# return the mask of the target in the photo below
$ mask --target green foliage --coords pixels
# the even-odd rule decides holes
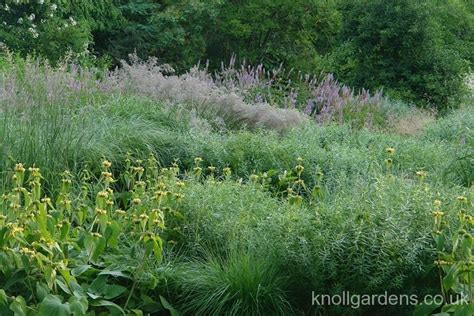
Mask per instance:
[[[217,31],[209,40],[207,57],[217,63],[221,60],[233,54],[252,63],[262,63],[270,68],[276,67],[283,62],[288,67],[294,67],[299,70],[312,71],[317,67],[320,55],[329,51],[335,43],[334,35],[338,32],[341,22],[341,17],[332,1],[303,0],[293,1],[277,1],[259,0],[257,1],[225,1],[220,4],[216,23]]]
[[[89,45],[92,40],[91,29],[100,26],[93,22],[102,12],[114,12],[107,9],[109,1],[105,1],[57,2],[51,1],[19,2],[9,1],[0,8],[0,19],[4,22],[0,27],[0,39],[7,47],[23,55],[36,54],[44,56],[54,63],[69,54],[74,54],[80,57],[87,55]]]
[[[215,15],[215,2],[188,1],[168,2],[157,3],[149,0],[141,0],[139,1],[119,1],[115,4],[120,13],[120,23],[110,27],[101,29],[94,32],[95,44],[95,49],[101,53],[110,55],[117,61],[125,58],[134,50],[139,57],[158,56],[160,61],[170,63],[182,71],[187,69],[198,62],[205,55],[207,35],[211,34],[212,22]]]
[[[473,253],[474,245],[473,241],[474,227],[474,221],[471,213],[466,210],[470,205],[469,197],[463,196],[458,196],[455,205],[451,206],[457,213],[458,220],[455,227],[451,227],[445,218],[441,201],[437,201],[436,209],[433,213],[434,220],[433,235],[436,242],[438,254],[438,260],[434,261],[439,273],[444,301],[440,312],[449,315],[466,315],[474,313],[474,282]],[[440,306],[433,306],[432,310],[434,310]]]
[[[288,279],[280,273],[271,262],[264,258],[257,258],[246,253],[237,252],[229,254],[226,258],[211,256],[208,261],[184,263],[176,267],[170,282],[174,292],[178,294],[175,300],[177,300],[176,306],[185,314],[227,315],[287,315],[292,314],[290,305],[283,290]]]
[[[442,110],[457,106],[465,93],[464,78],[468,72],[473,58],[472,51],[474,40],[474,21],[472,13],[468,12],[465,5],[460,1],[436,1],[436,5],[431,1],[415,1],[401,0],[390,3],[378,0],[355,1],[344,2],[343,9],[344,22],[342,37],[347,44],[348,53],[341,55],[343,67],[339,72],[341,77],[356,86],[374,89],[384,87],[385,91],[393,96],[412,101]]]
[[[118,314],[143,312],[152,313],[168,309],[156,295],[159,275],[156,271],[162,262],[167,242],[177,242],[172,239],[181,217],[177,207],[183,197],[177,176],[179,170],[175,167],[159,169],[155,157],[151,156],[145,161],[127,161],[128,168],[114,180],[110,161],[102,161],[100,178],[94,179],[85,171],[79,179],[74,179],[69,171],[63,172],[60,191],[55,197],[43,194],[40,169],[33,167],[27,169],[20,163],[9,173],[12,177],[13,187],[2,194],[0,205],[0,308],[2,315],[69,315],[84,315],[88,312]],[[124,191],[113,191],[114,186],[122,187]]]
[[[408,314],[412,306],[366,306],[356,311],[348,307],[311,306],[311,293],[338,294],[345,290],[355,294],[380,294],[387,290],[395,294],[435,294],[440,290],[433,262],[437,256],[436,242],[432,240],[430,213],[436,200],[441,199],[446,222],[454,222],[461,201],[467,213],[472,211],[472,189],[463,177],[445,175],[462,153],[472,149],[471,134],[474,119],[468,106],[430,124],[423,135],[405,137],[358,128],[372,109],[350,108],[341,124],[317,125],[310,120],[279,133],[270,129],[224,129],[214,122],[220,116],[212,110],[200,117],[186,102],[208,94],[206,78],[186,77],[202,85],[179,86],[180,78],[160,79],[160,75],[142,78],[141,86],[126,86],[144,74],[138,69],[130,81],[101,71],[64,63],[57,69],[9,54],[0,58],[0,170],[2,181],[0,208],[0,315],[56,314],[60,315],[157,314],[253,314],[257,315],[325,313],[329,315],[354,314]],[[152,78],[165,93],[161,94],[148,78]],[[467,161],[458,170],[473,170]],[[222,90],[215,89],[216,100],[220,100]],[[455,202],[457,196],[468,197]],[[148,90],[133,89],[145,86]]]

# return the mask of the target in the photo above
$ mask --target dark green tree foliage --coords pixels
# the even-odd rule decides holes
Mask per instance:
[[[296,0],[292,1],[280,0],[228,0],[221,3],[216,23],[216,32],[209,41],[208,48],[208,57],[213,61],[219,61],[225,56],[236,54],[239,59],[245,59],[251,63],[262,63],[267,66],[278,66],[281,62],[287,67],[294,67],[300,70],[313,71],[318,65],[319,55],[330,51],[335,42],[336,36],[340,28],[341,17],[333,1],[303,0]]]
[[[210,1],[159,1],[139,0],[131,1],[115,1],[121,15],[120,23],[111,28],[98,31],[94,33],[95,47],[101,53],[110,55],[116,60],[126,58],[129,53],[136,52],[138,56],[145,58],[149,56],[159,57],[161,62],[167,62],[182,70],[192,66],[205,56],[207,39],[215,32],[211,26],[216,13],[214,4]]]
[[[346,51],[339,63],[347,66],[339,75],[354,86],[370,88],[384,88],[390,95],[442,109],[457,104],[464,88],[463,79],[473,60],[473,16],[460,1],[443,1],[397,0],[392,1],[376,0],[365,0],[361,1],[346,1],[342,8],[344,19],[342,38]]]

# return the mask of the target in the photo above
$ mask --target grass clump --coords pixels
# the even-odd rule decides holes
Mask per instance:
[[[234,253],[230,253],[224,258],[217,256],[212,256],[207,260],[186,262],[177,266],[170,282],[174,293],[177,293],[176,305],[184,314],[229,315],[284,315],[293,314],[284,289],[288,279],[283,275],[265,258],[257,258],[253,255],[241,251]]]

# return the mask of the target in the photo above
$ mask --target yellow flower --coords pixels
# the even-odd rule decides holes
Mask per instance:
[[[208,166],[208,168],[207,168],[209,172],[214,173],[216,169],[216,167],[211,165],[212,166]]]
[[[120,209],[117,209],[115,212],[116,214],[121,215],[125,215],[126,213],[126,212]]]
[[[106,160],[102,161],[102,167],[106,169],[111,167],[112,163],[110,161]]]
[[[98,197],[100,197],[107,198],[109,195],[110,194],[106,191],[102,191],[98,192]]]
[[[132,200],[132,203],[135,205],[137,205],[141,203],[141,199],[137,198],[136,198]]]
[[[258,181],[258,177],[259,179],[258,175],[254,174],[252,174],[251,176],[250,174],[250,179],[253,183],[254,182]]]
[[[459,196],[458,195],[457,200],[462,203],[467,203],[467,198],[464,196]]]
[[[25,169],[22,163],[19,163],[15,165],[15,171],[18,172],[25,172]]]
[[[440,207],[442,203],[440,200],[436,199],[434,202],[434,204],[436,207]]]
[[[96,211],[97,215],[104,215],[108,212],[106,210],[98,208],[96,208]]]
[[[388,153],[390,155],[394,155],[396,150],[394,150],[396,149],[392,147],[388,147],[385,149],[386,153]]]
[[[25,230],[23,229],[25,228],[14,225],[12,225],[11,230],[11,234],[12,236],[16,236],[17,233],[21,233]]]
[[[297,165],[295,168],[295,170],[299,176],[304,170],[304,167],[301,165]]]
[[[144,168],[140,166],[136,167],[133,167],[132,169],[133,171],[138,173],[142,173],[144,172]]]
[[[423,171],[417,171],[416,174],[417,177],[421,178],[425,178],[427,176],[427,172]]]
[[[295,183],[295,184],[300,185],[304,185],[304,180],[302,179],[298,179],[300,180],[296,180]]]
[[[223,170],[223,174],[226,176],[230,176],[232,172],[230,168],[229,167],[225,167]]]

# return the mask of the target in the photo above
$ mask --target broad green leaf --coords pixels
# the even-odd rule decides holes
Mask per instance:
[[[8,303],[8,298],[5,291],[2,289],[0,289],[0,306],[6,306]]]
[[[431,305],[424,304],[420,304],[415,307],[415,309],[412,315],[415,316],[422,316],[431,315],[433,311],[435,311],[441,305],[435,304],[429,304]]]
[[[38,300],[40,301],[44,300],[45,297],[50,294],[50,291],[47,285],[43,283],[37,282],[36,285],[36,291]]]
[[[44,316],[69,316],[71,313],[69,303],[63,303],[61,299],[58,297],[54,295],[49,295],[38,305],[39,309],[39,315]]]
[[[123,309],[118,305],[110,301],[104,300],[99,300],[89,304],[92,306],[99,306],[108,308],[110,312],[114,315],[125,315],[125,313]]]
[[[3,289],[0,289],[0,315],[5,316],[12,316],[14,315],[13,311],[9,308],[8,301],[8,297],[6,293]]]
[[[442,281],[445,290],[448,291],[455,285],[458,273],[458,264],[455,264],[451,266]]]
[[[111,247],[116,247],[118,244],[118,237],[120,234],[120,230],[121,232],[120,225],[115,221],[111,221],[113,222],[109,225],[108,225],[106,229],[105,236],[107,240],[107,245]]]
[[[27,307],[25,299],[21,296],[17,296],[14,300],[10,305],[10,309],[14,312],[14,316],[26,316],[27,314]]]
[[[121,271],[117,270],[104,270],[100,272],[99,275],[108,275],[116,277],[120,277],[128,279],[133,279],[130,276]]]
[[[98,277],[97,277],[89,287],[88,292],[98,295],[106,299],[113,299],[119,296],[125,292],[128,289],[124,287],[119,285],[111,284],[107,284],[106,282],[107,276],[103,275]]]
[[[95,248],[93,252],[92,258],[95,262],[96,261],[106,248],[106,240],[104,237],[100,237],[95,239],[96,245],[95,243]]]
[[[80,316],[85,315],[87,311],[89,306],[87,298],[83,296],[81,297],[72,296],[69,300],[70,307],[71,313],[72,311],[73,316]]]
[[[453,314],[453,316],[473,316],[474,314],[474,304],[470,303],[472,304],[460,304],[456,306],[455,311]]]
[[[76,277],[79,276],[88,270],[93,266],[90,265],[81,265],[76,267],[71,270],[71,274]]]
[[[160,300],[164,308],[168,310],[170,312],[171,316],[180,316],[180,313],[167,301],[164,297],[160,295]]]

